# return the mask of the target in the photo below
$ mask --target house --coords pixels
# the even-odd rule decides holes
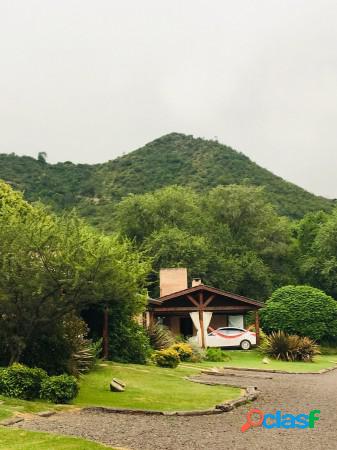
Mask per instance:
[[[191,287],[188,287],[187,268],[160,269],[160,297],[156,299],[150,299],[145,317],[145,322],[147,326],[156,321],[163,323],[176,335],[192,336],[197,335],[201,347],[207,347],[207,335],[209,330],[215,329],[226,326],[244,328],[244,315],[248,312],[255,311],[255,324],[257,340],[259,344],[259,319],[258,310],[263,306],[261,302],[236,294],[202,284],[201,279],[193,279]]]

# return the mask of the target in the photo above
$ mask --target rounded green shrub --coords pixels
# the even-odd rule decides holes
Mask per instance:
[[[337,336],[337,303],[334,299],[318,289],[308,286],[286,286],[276,290],[271,297],[266,303],[265,307],[260,310],[261,322],[263,328],[266,333],[281,330],[289,334],[296,334],[302,336],[307,336],[315,340],[319,340]]]
[[[161,367],[166,367],[173,368],[177,367],[180,362],[180,360],[178,352],[172,348],[168,348],[168,349],[159,350],[154,352],[152,356],[152,360],[153,360],[155,364]]]
[[[52,376],[45,379],[42,383],[40,393],[40,398],[47,400],[54,403],[59,403],[63,404],[68,403],[74,398],[76,397],[79,391],[79,385],[77,380],[75,377],[64,374],[57,376]]]
[[[5,396],[18,398],[28,400],[38,398],[41,386],[44,380],[48,378],[47,374],[43,369],[37,368],[30,368],[21,364],[14,364],[0,371],[0,393]]]

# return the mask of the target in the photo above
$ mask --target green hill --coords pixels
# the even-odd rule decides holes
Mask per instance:
[[[96,224],[109,222],[115,203],[129,193],[145,193],[169,185],[188,185],[197,190],[207,190],[220,184],[244,184],[264,186],[269,197],[281,214],[294,218],[302,217],[307,212],[321,210],[330,210],[335,202],[325,198],[316,196],[293,184],[286,181],[254,163],[245,155],[215,141],[201,139],[176,133],[172,133],[156,140],[133,152],[106,163],[93,165],[66,163],[49,164],[26,156],[21,157],[13,154],[0,154],[0,178],[9,183],[15,188],[24,191],[26,198],[32,201],[40,200],[51,205],[56,210],[77,207],[83,216],[90,218]]]

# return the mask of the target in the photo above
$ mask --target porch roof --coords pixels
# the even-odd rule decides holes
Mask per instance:
[[[200,295],[209,294],[209,298],[216,296],[233,300],[239,305],[243,307],[254,309],[258,309],[264,306],[263,302],[258,301],[241,295],[236,294],[216,288],[202,284],[200,285],[189,288],[176,292],[160,297],[156,299],[149,299],[149,306],[153,308],[159,309],[165,306],[165,302],[183,297],[188,298],[198,293]]]

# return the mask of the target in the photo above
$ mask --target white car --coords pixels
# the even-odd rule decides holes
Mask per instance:
[[[222,327],[210,332],[207,336],[207,347],[240,347],[244,350],[249,350],[252,345],[256,345],[256,333],[246,330],[242,328],[226,327]]]

